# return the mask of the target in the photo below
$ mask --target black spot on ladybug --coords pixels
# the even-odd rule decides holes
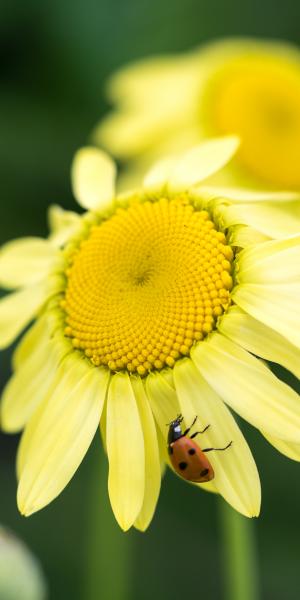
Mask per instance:
[[[187,468],[188,464],[185,462],[180,462],[178,466],[179,466],[179,469],[183,471],[184,470]]]
[[[190,448],[188,451],[189,455],[194,455],[196,452],[197,451],[193,448]]]
[[[169,446],[168,449],[168,451],[169,455],[173,454],[173,447]]]
[[[210,469],[205,468],[207,469],[203,469],[200,474],[201,478],[202,477],[208,474],[209,470]]]

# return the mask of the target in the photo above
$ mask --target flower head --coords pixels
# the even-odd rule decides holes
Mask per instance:
[[[181,412],[188,427],[197,414],[200,424],[211,426],[202,434],[205,447],[222,447],[230,441],[234,442],[225,453],[211,452],[210,459],[216,477],[211,482],[198,485],[221,494],[235,509],[248,516],[258,515],[260,503],[260,482],[252,454],[227,405],[260,430],[273,445],[292,458],[300,458],[300,406],[297,394],[277,378],[259,357],[280,363],[299,376],[299,277],[300,237],[286,235],[291,220],[279,216],[282,205],[297,202],[298,195],[235,193],[206,187],[203,181],[230,160],[238,145],[235,137],[208,141],[177,159],[165,160],[152,167],[141,189],[116,196],[114,190],[115,165],[102,151],[90,147],[78,151],[73,164],[72,175],[75,197],[87,211],[82,217],[52,207],[50,215],[52,230],[48,240],[27,238],[6,244],[0,252],[0,280],[4,288],[18,288],[0,301],[0,346],[7,347],[29,322],[36,319],[19,344],[13,356],[13,374],[4,391],[1,412],[2,427],[7,431],[17,431],[25,427],[18,453],[18,505],[26,516],[44,507],[63,490],[82,460],[100,423],[109,462],[109,494],[114,513],[123,530],[133,525],[144,530],[153,516],[160,489],[162,463],[169,462],[166,451],[167,425]]]
[[[95,132],[95,138],[122,158],[136,159],[141,169],[158,154],[173,151],[198,143],[204,137],[212,135],[237,134],[241,139],[241,146],[231,166],[223,174],[223,179],[255,183],[288,189],[300,189],[300,161],[299,154],[300,132],[300,53],[296,48],[285,43],[242,39],[230,39],[209,44],[201,49],[181,57],[148,59],[121,71],[112,78],[109,89],[112,100],[117,104],[117,111],[108,116]],[[141,153],[145,158],[140,160]]]

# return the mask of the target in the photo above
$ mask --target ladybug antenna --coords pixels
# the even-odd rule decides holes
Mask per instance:
[[[176,418],[177,419],[172,420],[171,422],[166,424],[166,426],[170,426],[172,424],[178,422],[176,423],[181,423],[183,421],[183,417],[182,414],[178,414]]]

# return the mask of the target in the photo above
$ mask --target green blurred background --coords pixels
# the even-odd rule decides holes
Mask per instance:
[[[2,0],[0,7],[1,59],[0,128],[1,132],[0,153],[1,188],[0,229],[1,242],[23,235],[46,235],[46,212],[48,204],[59,203],[65,208],[76,209],[69,184],[69,168],[74,151],[87,141],[89,132],[107,108],[103,91],[104,80],[113,70],[128,61],[154,53],[181,51],[207,40],[228,35],[246,35],[284,39],[299,43],[300,6],[298,0],[250,0],[227,2],[223,0],[66,0],[40,1]],[[133,600],[193,598],[223,599],[218,499],[185,484],[170,473],[165,476],[155,519],[145,535],[133,530],[124,535],[115,524],[108,503],[106,487],[106,461],[98,438],[70,484],[60,497],[44,510],[28,519],[20,517],[16,509],[14,464],[18,436],[0,436],[0,521],[11,528],[25,540],[41,561],[49,585],[49,598],[56,600]],[[300,493],[300,466],[277,453],[251,427],[243,426],[260,470],[263,490],[262,514],[256,523],[258,558],[261,575],[262,598],[267,600],[298,599],[300,591],[299,509]],[[2,387],[9,376],[11,349],[1,354],[0,383]]]

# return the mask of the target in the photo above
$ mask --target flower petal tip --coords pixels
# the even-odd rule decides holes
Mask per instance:
[[[26,502],[25,504],[18,502],[18,507],[20,514],[24,517],[28,517],[30,516],[39,510],[38,508],[35,508],[29,505],[30,506],[26,506]]]
[[[260,510],[261,508],[260,501],[258,506],[254,506],[245,511],[244,516],[245,516],[252,519],[253,518],[258,518],[260,515]]]
[[[116,517],[116,514],[115,517],[120,527],[124,533],[128,532],[129,530],[133,525],[133,523],[132,522],[128,522],[124,521],[123,520]]]
[[[143,527],[139,525],[138,526],[135,522],[134,527],[135,529],[140,532],[143,533],[148,529],[149,525],[148,523],[147,525]]]
[[[206,179],[224,167],[229,162],[236,152],[239,146],[240,141],[237,135],[231,135],[208,139],[193,147],[180,157],[171,171],[169,179],[169,186],[172,191],[188,189],[188,187],[197,186]]]
[[[82,207],[91,210],[93,209],[104,208],[112,201],[115,191],[116,165],[109,155],[96,147],[88,146],[82,148],[77,151],[74,157],[71,170],[71,177],[74,196]]]

